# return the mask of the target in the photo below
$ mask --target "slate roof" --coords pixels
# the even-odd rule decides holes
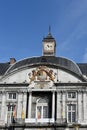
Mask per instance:
[[[8,63],[0,63],[0,74],[1,76],[4,75],[4,74],[10,66],[10,65],[9,61]]]
[[[77,64],[70,60],[62,57],[48,56],[43,56],[39,57],[35,57],[24,59],[15,63],[15,64],[10,67],[6,73],[8,74],[9,73],[21,68],[29,66],[32,67],[30,66],[41,65],[41,64],[44,65],[50,65],[56,67],[58,67],[59,66],[71,71],[79,75],[81,75],[82,74],[78,66],[77,65]]]
[[[82,73],[82,74],[87,76],[87,63],[80,63],[76,64],[78,65]]]
[[[57,57],[53,56],[49,57],[51,56],[43,56],[39,57],[34,57],[21,60],[17,62],[12,65],[11,66],[9,62],[7,63],[0,63],[0,76],[4,75],[6,72],[7,74],[16,70],[23,67],[30,66],[30,67],[34,65],[38,65],[42,64],[46,65],[57,66],[57,67],[59,66],[72,71],[73,72],[78,73],[76,74],[81,75],[82,72],[82,74],[87,76],[87,63],[77,63],[77,64],[70,60],[62,57]]]
[[[49,32],[47,36],[44,38],[43,37],[43,42],[55,42],[56,43],[55,39],[53,37],[50,32]]]

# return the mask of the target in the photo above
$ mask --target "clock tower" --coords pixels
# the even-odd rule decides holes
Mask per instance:
[[[54,38],[52,36],[50,31],[50,27],[49,30],[49,32],[47,36],[45,38],[44,37],[42,42],[43,44],[43,56],[55,56],[56,50],[56,42]]]

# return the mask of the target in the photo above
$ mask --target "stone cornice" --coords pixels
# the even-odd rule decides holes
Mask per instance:
[[[74,82],[62,83],[63,82],[59,83],[61,82],[57,82],[53,84],[56,86],[87,86],[87,82],[76,82],[78,83]]]
[[[9,87],[16,86],[14,87],[26,86],[26,87],[29,86],[29,83],[0,83],[0,87]]]

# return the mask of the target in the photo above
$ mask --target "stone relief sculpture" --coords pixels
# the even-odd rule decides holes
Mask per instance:
[[[50,81],[50,80],[54,82],[54,81],[56,74],[54,74],[53,70],[48,68],[49,67],[44,66],[40,66],[36,68],[37,69],[32,70],[32,72],[28,74],[29,76],[29,83],[31,83],[33,81]]]

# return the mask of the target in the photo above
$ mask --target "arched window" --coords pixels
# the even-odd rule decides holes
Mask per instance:
[[[36,105],[36,118],[39,119],[48,118],[48,99],[46,97],[45,99],[41,98],[37,100]]]

